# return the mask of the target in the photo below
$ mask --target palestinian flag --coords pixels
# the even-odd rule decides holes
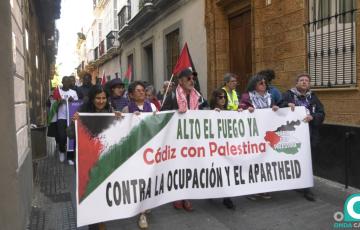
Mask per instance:
[[[55,101],[51,103],[50,109],[47,120],[47,121],[49,125],[56,114],[58,110],[59,102],[62,98],[61,97],[60,91],[58,86],[54,89],[53,94],[53,98]]]
[[[197,73],[191,57],[189,49],[187,44],[185,41],[185,44],[181,52],[177,62],[173,70],[173,75],[176,76],[183,70],[187,68],[192,70],[193,71],[195,76],[196,76],[195,81],[195,88],[199,93],[200,91],[200,84],[197,77]]]
[[[80,114],[80,118],[77,122],[77,135],[78,153],[77,158],[78,171],[77,175],[78,183],[78,199],[80,203],[96,189],[101,184],[117,169],[121,166],[148,142],[166,126],[175,113],[160,113],[155,116],[151,114],[147,114],[143,119],[136,118],[134,114],[127,114],[124,118],[119,120],[115,118],[113,114]]]
[[[127,89],[129,84],[130,84],[132,78],[133,72],[131,63],[130,65],[129,63],[128,68],[124,75],[124,79],[123,81],[125,85],[126,90]]]

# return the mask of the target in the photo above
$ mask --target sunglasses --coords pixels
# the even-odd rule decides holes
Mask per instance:
[[[223,95],[222,97],[221,95],[216,97],[219,99],[225,99],[227,97]]]
[[[261,80],[261,81],[257,83],[260,85],[266,85],[266,84],[265,80]]]

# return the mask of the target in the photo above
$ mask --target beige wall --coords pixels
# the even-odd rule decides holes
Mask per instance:
[[[25,76],[25,52],[24,33],[23,16],[19,6],[18,1],[13,1],[13,7],[11,8],[12,14],[12,31],[15,36],[15,42],[13,39],[13,55],[15,58],[15,63],[14,84],[14,97],[15,115],[16,135],[17,139],[18,159],[18,163],[20,168],[27,155],[30,154],[29,133],[28,114],[27,111],[28,107],[27,102]]]
[[[136,38],[124,44],[121,60],[123,74],[127,68],[127,56],[132,53],[134,53],[134,57],[135,75],[138,80],[142,78],[143,55],[143,44],[152,41],[154,58],[154,80],[156,89],[159,90],[165,78],[166,73],[165,60],[165,36],[164,32],[179,25],[180,33],[180,48],[181,50],[185,42],[187,42],[196,69],[199,74],[199,76],[202,93],[207,94],[207,68],[206,45],[206,35],[204,23],[204,10],[205,4],[203,0],[193,0],[189,1],[181,1],[181,6],[177,8],[172,12],[164,17],[154,25],[147,29],[145,33],[136,35]]]
[[[253,0],[255,40],[255,71],[265,68],[272,68],[276,71],[277,79],[274,83],[283,91],[293,86],[295,81],[295,76],[299,73],[307,71],[307,34],[305,24],[308,20],[308,13],[307,0],[300,0],[296,1],[292,0],[274,1],[269,6],[265,6],[265,1],[261,0]],[[360,73],[359,56],[360,52],[359,45],[359,39],[356,39],[357,43],[357,84],[356,88],[324,89],[315,89],[315,91],[324,105],[326,114],[326,123],[330,123],[346,125],[360,125],[360,93],[359,89]],[[357,17],[356,25],[357,37],[360,35],[360,19]],[[357,4],[359,7],[360,1],[357,0]]]
[[[29,134],[27,114],[26,91],[26,86],[24,73],[25,59],[23,37],[23,17],[19,5],[23,1],[14,1],[11,7],[8,1],[0,1],[0,52],[3,56],[0,60],[0,68],[2,71],[0,89],[0,98],[2,98],[0,105],[0,125],[3,135],[0,141],[1,148],[0,155],[0,217],[1,229],[9,229],[20,230],[25,229],[31,209],[32,187],[32,172],[31,151],[29,147]]]
[[[274,83],[282,92],[294,86],[296,74],[307,71],[307,36],[305,24],[308,20],[307,15],[308,13],[307,0],[272,0],[270,5],[267,6],[265,0],[251,0],[252,19],[253,67],[254,73],[265,68],[271,68],[275,70],[277,77]],[[229,13],[234,12],[241,7],[245,0],[235,3],[230,0],[218,0],[216,1],[206,0],[206,13],[208,67],[209,75],[208,85],[209,89],[218,86],[222,79],[222,75],[229,68],[228,33],[229,35],[228,21]],[[359,89],[360,75],[360,44],[358,39],[356,39],[357,69],[357,84],[355,88],[327,89],[315,90],[320,99],[325,106],[326,118],[325,122],[339,124],[360,126],[360,93]],[[360,36],[360,18],[357,16],[356,27],[356,34],[357,38]],[[357,6],[360,6],[360,0],[357,0]]]

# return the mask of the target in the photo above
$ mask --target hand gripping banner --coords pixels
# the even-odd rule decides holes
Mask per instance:
[[[114,114],[82,114],[76,123],[77,163],[77,222],[79,226],[116,219],[131,217],[141,212],[173,201],[185,199],[201,199],[240,196],[259,193],[313,187],[313,181],[309,132],[309,125],[302,121],[306,114],[304,107],[297,107],[293,113],[288,107],[274,112],[270,109],[256,110],[252,113],[229,111],[189,111],[183,114],[173,111],[159,113],[127,114],[121,119],[116,119]]]

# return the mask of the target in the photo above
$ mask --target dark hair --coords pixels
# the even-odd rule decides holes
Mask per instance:
[[[211,99],[210,102],[210,107],[211,109],[215,109],[217,105],[218,95],[219,97],[222,93],[225,97],[225,101],[224,108],[226,109],[228,104],[228,100],[226,91],[224,89],[220,88],[215,90],[212,93]]]
[[[271,83],[271,81],[275,79],[275,74],[274,70],[270,69],[267,69],[263,70],[257,73],[264,76],[265,76],[265,80],[270,83]]]
[[[88,77],[89,77],[91,80],[92,76],[90,73],[86,72],[83,76],[83,78]]]
[[[129,84],[128,88],[128,92],[129,94],[134,92],[136,87],[139,85],[141,85],[144,89],[144,91],[146,87],[145,86],[143,82],[141,81],[136,81],[132,82],[131,84]]]
[[[95,96],[103,92],[106,94],[107,101],[104,110],[107,112],[111,112],[111,108],[109,102],[109,95],[107,91],[105,90],[103,86],[99,85],[95,85],[90,88],[88,95],[88,99],[81,107],[79,111],[82,112],[96,113],[96,109],[94,104]]]
[[[249,79],[249,81],[247,87],[247,92],[250,92],[255,90],[256,88],[257,83],[263,80],[267,81],[266,80],[266,77],[263,75],[259,73],[258,73],[254,75]],[[266,86],[267,88],[267,85]]]

